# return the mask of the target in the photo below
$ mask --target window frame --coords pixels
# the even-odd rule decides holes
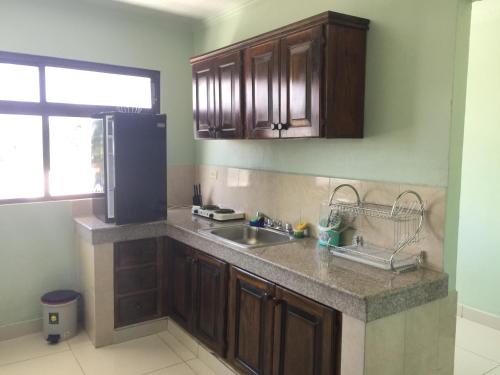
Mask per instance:
[[[6,204],[36,202],[69,200],[99,197],[103,197],[104,193],[95,193],[76,195],[50,196],[49,189],[50,153],[49,126],[49,116],[80,117],[88,117],[101,112],[117,111],[117,106],[52,103],[46,101],[45,66],[63,68],[76,69],[97,72],[146,77],[151,79],[151,93],[152,105],[151,109],[143,109],[142,113],[160,114],[160,71],[146,69],[68,59],[34,55],[0,51],[0,63],[23,65],[38,67],[39,71],[39,80],[40,102],[25,102],[0,100],[0,114],[21,115],[33,115],[42,117],[43,166],[44,170],[44,196],[36,198],[26,198],[0,199],[0,205]]]

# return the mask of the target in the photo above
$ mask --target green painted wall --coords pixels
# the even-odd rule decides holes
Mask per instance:
[[[38,318],[41,314],[40,309],[39,298],[43,293],[53,289],[77,287],[76,253],[74,246],[74,230],[72,220],[72,205],[70,201],[61,202],[18,205],[4,205],[0,207],[0,326],[16,322]]]
[[[467,80],[468,57],[471,11],[471,4],[469,0],[459,0],[457,11],[456,36],[455,41],[455,50],[453,94],[451,114],[452,118],[450,132],[448,187],[447,192],[444,246],[444,268],[450,275],[449,284],[450,289],[455,289],[456,283],[457,271],[458,232],[459,228],[460,206],[461,183],[462,173],[462,159],[465,107]]]
[[[500,115],[500,47],[498,40],[500,33],[500,3],[496,0],[485,0],[474,3],[472,14],[465,128],[463,155],[462,186],[462,195],[460,205],[460,220],[457,287],[460,303],[500,317],[500,299],[497,294],[500,283],[500,253],[498,239],[495,234],[500,226],[500,217],[495,210],[500,207],[500,151],[499,147],[500,131],[499,121]]]
[[[445,269],[450,275],[450,289],[454,289],[455,281],[463,122],[463,111],[466,85],[467,47],[471,5],[469,0],[399,0],[311,0],[307,2],[296,0],[257,0],[227,15],[209,20],[195,34],[195,52],[200,54],[327,10],[332,10],[368,18],[371,22],[368,38],[365,113],[365,138],[360,140],[196,141],[197,164],[210,164],[318,175],[444,186],[449,186],[445,241]]]
[[[297,0],[259,0],[224,17],[211,20],[195,34],[195,46],[197,53],[202,53],[327,10],[333,10],[371,19],[368,42],[365,119],[365,139],[359,140],[233,141],[199,141],[196,146],[198,163],[202,163],[311,174],[446,186],[448,179],[448,159],[454,74],[455,30],[457,19],[457,0],[400,0],[312,0],[305,2]]]
[[[168,113],[168,163],[173,164],[192,164],[194,160],[194,142],[192,138],[191,115],[191,72],[188,60],[192,53],[192,34],[190,21],[174,17],[160,17],[151,12],[137,10],[129,11],[120,6],[108,7],[101,1],[47,0],[1,0],[0,5],[0,50],[35,54],[161,70],[162,110]],[[74,244],[75,240],[70,201],[46,203],[0,206],[0,326],[26,320],[35,319],[40,316],[39,297],[42,292],[61,287],[77,287],[77,272]]]

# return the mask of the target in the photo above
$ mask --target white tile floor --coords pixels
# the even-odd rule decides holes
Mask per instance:
[[[455,353],[455,375],[481,375],[485,374],[492,375],[500,375],[500,331],[479,324],[462,318],[457,318],[456,352]]]
[[[47,345],[39,333],[11,340],[0,342],[0,375],[144,375],[220,375],[233,374],[230,370],[214,363],[214,358],[201,346],[194,346],[179,336],[166,331],[158,334],[95,350],[84,331],[72,339],[54,346]],[[455,375],[500,375],[500,331],[495,330],[461,318],[457,318],[457,331],[455,365]],[[216,373],[210,369],[219,368]]]
[[[0,342],[0,375],[144,375],[219,375],[210,369],[210,363],[205,363],[202,354],[207,351],[200,347],[194,353],[167,331],[157,334],[111,346],[95,349],[89,340],[85,332],[81,332],[78,336],[66,342],[62,342],[53,346],[46,344],[41,334],[34,334],[11,340]],[[217,372],[233,374],[228,368],[227,371]],[[207,352],[209,358],[212,356]]]

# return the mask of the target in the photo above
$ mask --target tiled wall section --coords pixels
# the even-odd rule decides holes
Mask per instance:
[[[452,375],[454,362],[457,295],[453,293],[446,298],[429,303],[392,316],[371,322],[366,325],[365,340],[365,375],[418,375],[422,374],[433,375]]]
[[[418,246],[413,246],[406,251],[418,251],[422,248],[426,253],[426,266],[438,270],[443,270],[443,241],[446,189],[437,187],[418,186],[343,179],[290,174],[202,165],[196,169],[196,183],[201,183],[204,203],[212,203],[244,211],[249,217],[262,210],[268,215],[294,224],[300,219],[312,224],[312,235],[316,235],[316,225],[319,219],[321,202],[327,202],[331,193],[338,185],[346,183],[352,184],[358,191],[361,199],[373,203],[391,205],[400,192],[410,189],[419,193],[425,202],[426,210],[425,222]],[[389,247],[393,245],[394,231],[392,223],[372,218],[357,219],[354,225],[366,241],[380,246]],[[338,197],[353,200],[353,195],[347,190]],[[188,199],[181,194],[190,195],[190,191],[178,191],[179,199]],[[185,187],[179,186],[175,189],[185,190]],[[185,170],[178,174],[188,173]]]
[[[167,200],[169,206],[177,206],[190,205],[192,202],[193,188],[195,177],[195,167],[191,165],[169,165],[167,171]]]

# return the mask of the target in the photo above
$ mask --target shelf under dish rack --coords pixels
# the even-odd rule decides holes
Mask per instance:
[[[401,253],[394,257],[392,265],[391,264],[391,258],[395,251],[391,249],[380,248],[373,246],[349,245],[351,246],[330,246],[329,248],[333,255],[386,270],[397,270],[398,272],[402,272],[414,269],[422,262],[422,254],[416,255]]]

